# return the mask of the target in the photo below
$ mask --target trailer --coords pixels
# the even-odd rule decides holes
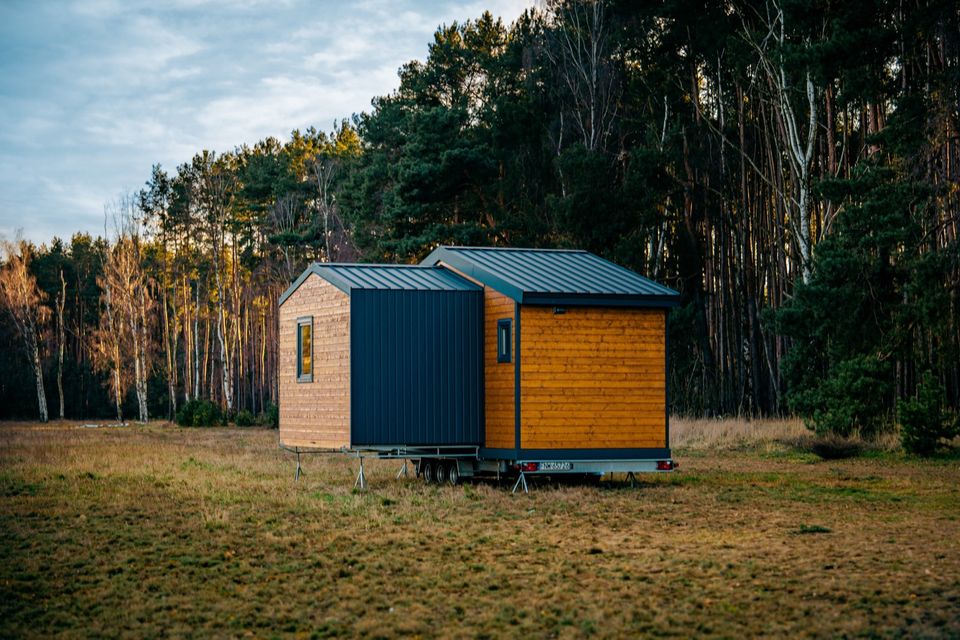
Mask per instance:
[[[598,477],[608,473],[667,472],[674,468],[669,446],[667,312],[679,301],[677,292],[585,251],[462,247],[438,247],[420,265],[312,264],[280,298],[280,445],[298,456],[306,452],[336,451],[360,458],[359,486],[364,486],[363,459],[371,456],[414,461],[416,474],[430,482],[458,483],[465,478],[483,476],[516,477],[514,488],[525,487],[527,476],[580,474]]]

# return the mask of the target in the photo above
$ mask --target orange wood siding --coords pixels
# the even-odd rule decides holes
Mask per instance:
[[[554,314],[552,307],[521,306],[521,443],[523,448],[665,448],[665,312],[660,310],[568,308],[564,314]]]
[[[338,448],[350,445],[350,300],[346,294],[316,275],[311,275],[281,306],[279,312],[279,388],[280,438],[284,445],[323,448]],[[313,382],[297,382],[297,319],[305,316],[313,316]]]
[[[515,367],[516,355],[513,351],[515,339],[516,323],[514,318],[515,304],[512,299],[485,286],[484,340],[485,418],[485,446],[492,448],[513,448],[515,444]],[[505,318],[513,319],[511,337],[511,351],[512,357],[510,363],[497,363],[497,321]]]

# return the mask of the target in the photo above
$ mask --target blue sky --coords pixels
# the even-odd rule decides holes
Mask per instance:
[[[398,67],[413,58],[423,58],[437,25],[478,17],[486,8],[510,23],[534,0],[494,0],[459,2],[398,0],[339,2],[296,0],[175,0],[171,1],[79,0],[74,1],[4,0],[0,4],[0,235],[12,240],[19,229],[34,242],[47,242],[54,236],[69,238],[76,230],[102,234],[104,204],[142,186],[155,162],[170,170],[204,148],[222,151],[272,135],[284,139],[292,129],[311,126],[330,131],[335,120],[370,109],[370,99],[396,89]]]

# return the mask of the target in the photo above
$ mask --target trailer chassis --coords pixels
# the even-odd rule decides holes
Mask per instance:
[[[481,457],[480,447],[444,446],[398,446],[319,449],[286,446],[281,443],[280,448],[295,454],[297,462],[295,481],[302,475],[301,454],[336,454],[347,455],[358,459],[359,467],[354,487],[364,491],[367,485],[364,464],[364,458],[395,459],[404,461],[396,475],[397,479],[408,476],[408,462],[414,462],[416,478],[423,477],[427,482],[457,484],[464,478],[485,476],[490,477],[517,476],[511,492],[522,490],[529,493],[528,477],[594,476],[598,478],[608,473],[625,473],[631,486],[635,486],[637,473],[661,473],[673,471],[677,466],[671,457],[626,459],[602,459],[550,460],[541,458],[516,460]]]

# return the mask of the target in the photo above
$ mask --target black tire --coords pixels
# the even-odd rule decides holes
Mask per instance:
[[[449,475],[449,467],[447,462],[442,460],[436,462],[435,469],[435,480],[437,484],[444,484],[448,481]]]
[[[448,481],[450,485],[454,486],[458,485],[461,481],[461,477],[459,469],[459,465],[457,461],[451,461],[448,472]]]
[[[435,463],[431,460],[425,460],[421,462],[421,472],[424,480],[427,484],[431,484],[436,481],[435,470]]]

